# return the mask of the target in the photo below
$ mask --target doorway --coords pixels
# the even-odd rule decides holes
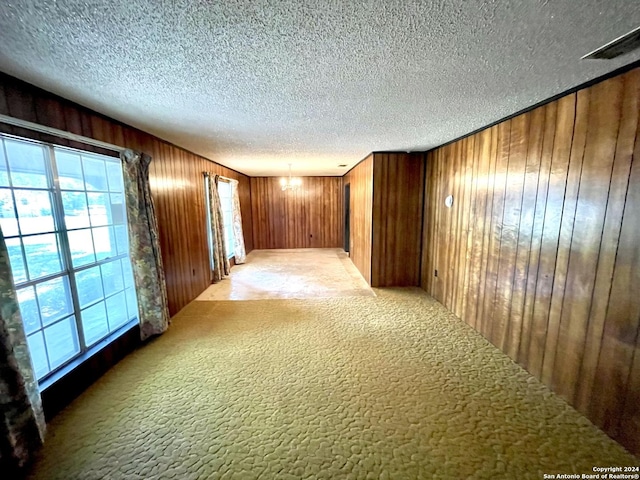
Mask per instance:
[[[346,184],[344,188],[344,208],[345,212],[344,229],[344,248],[345,252],[350,253],[350,184]]]

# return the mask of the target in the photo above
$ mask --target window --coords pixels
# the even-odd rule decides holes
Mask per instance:
[[[120,160],[116,158],[0,135],[0,221],[9,253],[18,300],[36,376],[39,380],[43,380],[137,316],[137,304],[129,255],[122,173]]]
[[[218,184],[218,189],[222,207],[224,227],[226,247],[227,249],[227,257],[230,258],[234,256],[234,240],[233,233],[232,210],[233,212],[232,203],[232,187],[230,182],[222,180],[220,180]]]

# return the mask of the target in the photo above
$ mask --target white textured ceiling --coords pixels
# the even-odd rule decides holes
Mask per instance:
[[[372,150],[426,150],[465,134],[568,89],[639,59],[640,51],[612,60],[580,60],[581,56],[640,25],[640,0],[484,0],[385,1],[381,0],[227,0],[223,1],[153,0],[2,0],[0,7],[0,70],[250,175],[281,175],[292,162],[294,174],[341,175]]]

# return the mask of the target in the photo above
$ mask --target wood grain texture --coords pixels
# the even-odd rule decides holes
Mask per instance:
[[[640,294],[640,216],[640,126],[640,68],[563,97],[461,140],[428,153],[422,260],[422,287],[558,393],[635,454],[640,454]],[[456,198],[452,209],[446,208],[442,200],[450,193]]]
[[[423,154],[395,153],[373,153],[372,255],[371,262],[371,287],[396,286],[418,286],[420,279],[420,257],[422,226],[424,159]]]
[[[254,247],[258,249],[323,248],[341,248],[344,236],[343,215],[343,177],[302,177],[302,187],[292,191],[282,191],[279,177],[254,177],[250,179],[251,189],[252,226]]]
[[[372,227],[373,215],[373,153],[352,169],[343,177],[344,185],[350,184],[350,258],[367,282],[371,284]]]
[[[525,357],[522,364],[536,377],[541,378],[550,314],[551,300],[554,283],[560,236],[560,230],[567,179],[570,151],[576,112],[576,95],[570,95],[558,100],[553,137],[553,146],[551,154],[551,168],[548,180],[546,200],[543,207],[543,224],[540,236],[540,247],[537,280],[533,289],[532,306],[531,332],[528,351],[522,353]]]
[[[209,286],[210,280],[202,171],[208,171],[239,180],[239,191],[247,251],[253,249],[252,241],[251,198],[249,177],[215,163],[132,127],[123,124],[6,75],[0,73],[0,113],[147,153],[153,157],[150,169],[150,182],[159,224],[160,241],[167,284],[170,314],[175,314]],[[25,137],[113,155],[113,153],[28,130],[0,124],[0,131]]]

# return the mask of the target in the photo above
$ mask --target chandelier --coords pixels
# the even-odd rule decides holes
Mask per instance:
[[[290,162],[289,167],[289,174],[288,178],[284,178],[284,177],[280,179],[280,183],[282,191],[291,190],[295,190],[302,185],[302,180],[299,178],[292,178],[291,169],[292,164]]]

